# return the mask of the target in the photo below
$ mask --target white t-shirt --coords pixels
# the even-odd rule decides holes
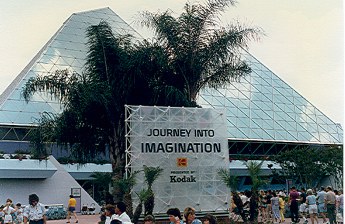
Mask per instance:
[[[15,210],[14,208],[10,206],[6,206],[3,210],[4,214],[4,222],[7,223],[12,223],[12,217],[11,212],[12,214]]]
[[[130,217],[128,216],[126,212],[124,212],[119,216],[118,217],[123,223],[127,222],[125,223],[131,223]]]
[[[110,224],[112,220],[120,220],[121,221],[118,215],[117,214],[113,214],[111,217],[107,216],[106,219],[105,224]]]
[[[241,195],[240,197],[242,201],[243,205],[247,202],[249,201],[248,197],[244,195]]]
[[[7,207],[4,207],[3,211],[5,215],[8,214],[9,214],[13,213],[15,209],[14,208],[10,206],[5,206]]]

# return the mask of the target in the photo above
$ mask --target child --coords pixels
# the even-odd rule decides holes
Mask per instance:
[[[21,207],[21,203],[17,203],[15,208],[16,218],[15,223],[18,224],[22,224],[23,222],[23,208]]]

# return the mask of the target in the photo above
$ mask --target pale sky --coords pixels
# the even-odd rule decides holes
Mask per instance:
[[[237,6],[228,8],[221,20],[225,24],[230,24],[234,19],[238,19],[248,25],[261,27],[266,33],[259,42],[252,42],[249,51],[260,61],[336,123],[341,123],[344,128],[344,9],[342,0],[319,1],[311,0],[238,0]],[[7,87],[72,13],[96,9],[105,7],[109,7],[123,19],[141,33],[140,28],[134,24],[136,14],[140,11],[147,10],[153,12],[170,9],[179,14],[183,9],[186,0],[128,0],[124,1],[114,0],[18,0],[12,1],[0,0],[0,93]]]

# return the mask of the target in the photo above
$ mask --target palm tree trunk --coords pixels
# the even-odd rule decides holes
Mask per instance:
[[[112,165],[113,175],[113,181],[117,181],[118,180],[123,179],[125,171],[125,159],[126,155],[125,155],[124,124],[124,123],[120,121],[117,123],[117,127],[114,127],[114,131],[113,136],[114,136],[110,141],[111,145],[110,146],[110,157]],[[124,198],[123,192],[119,189],[114,189],[113,191],[114,197],[114,201],[115,203],[123,200]]]
[[[131,219],[133,219],[133,206],[131,194],[131,191],[130,191],[126,193],[125,192],[124,198],[124,202],[126,205],[126,213],[128,214]]]
[[[137,224],[139,219],[142,212],[143,207],[142,209],[142,207],[143,205],[141,201],[137,206],[134,213],[133,218],[132,220],[134,224]]]

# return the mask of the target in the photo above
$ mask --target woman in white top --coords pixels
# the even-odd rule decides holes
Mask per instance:
[[[308,189],[307,191],[306,204],[308,205],[309,213],[310,218],[312,222],[312,224],[314,224],[314,222],[315,220],[317,224],[318,222],[318,220],[317,215],[318,211],[316,203],[316,196],[313,194],[313,190],[312,189]]]
[[[271,205],[273,216],[275,222],[281,221],[280,212],[279,202],[279,198],[276,193],[277,192],[272,192],[273,197],[271,199]]]
[[[15,211],[15,210],[12,206],[12,201],[11,199],[7,199],[6,202],[6,204],[4,208],[3,207],[4,219],[4,224],[11,224],[13,223],[12,216],[12,215]]]

